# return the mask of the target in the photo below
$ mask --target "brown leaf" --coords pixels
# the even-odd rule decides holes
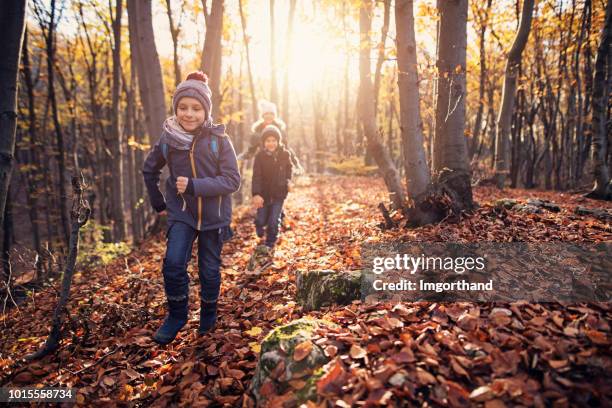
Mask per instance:
[[[338,349],[336,346],[332,345],[328,345],[325,349],[324,351],[325,355],[331,358],[335,357],[338,351]]]
[[[595,330],[593,330],[585,329],[584,332],[593,343],[600,345],[605,345],[609,344],[609,342],[607,338],[605,333]]]
[[[226,371],[226,375],[230,377],[235,379],[240,380],[245,376],[245,373],[243,371],[236,369],[230,369]]]
[[[479,402],[483,402],[492,399],[494,396],[493,392],[489,386],[485,385],[486,386],[481,386],[472,391],[469,396],[470,399]]]
[[[296,346],[294,351],[293,356],[294,361],[300,361],[306,358],[311,353],[313,346],[312,342],[310,340],[306,340]]]
[[[419,367],[418,367],[416,371],[418,381],[420,385],[434,384],[437,382],[435,378],[432,374],[425,370]]]
[[[326,394],[340,390],[344,382],[345,375],[346,373],[341,362],[337,358],[331,365],[329,371],[322,376],[317,382],[317,393],[320,395],[325,396]]]
[[[355,344],[353,344],[350,349],[349,355],[350,353],[351,358],[356,359],[360,359],[364,358],[368,355],[367,354],[366,350]]]

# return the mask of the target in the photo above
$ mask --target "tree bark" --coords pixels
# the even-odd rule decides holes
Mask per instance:
[[[454,212],[471,209],[473,205],[471,185],[471,175],[468,158],[465,133],[466,69],[467,21],[468,0],[449,1],[445,0],[438,0],[437,7],[439,14],[438,26],[437,59],[436,63],[438,74],[436,86],[435,121],[435,130],[433,150],[433,172],[434,182],[450,196]]]
[[[3,225],[3,218],[14,161],[16,123],[17,113],[17,81],[25,24],[26,0],[16,0],[5,3],[0,10],[0,36],[3,40],[4,45],[0,52],[0,225]]]
[[[180,33],[181,28],[181,24],[180,20],[183,14],[183,4],[181,7],[181,16],[179,16],[179,22],[175,23],[173,15],[172,10],[171,0],[166,0],[166,4],[167,14],[169,22],[169,26],[172,40],[173,44],[173,61],[175,81],[175,86],[178,86],[182,80],[181,68],[180,67],[178,55],[178,37]]]
[[[480,141],[480,136],[482,124],[482,119],[484,108],[485,90],[486,78],[488,74],[486,62],[486,54],[485,39],[490,13],[492,0],[487,0],[485,12],[485,16],[480,16],[479,50],[479,71],[479,95],[477,112],[472,133],[471,142],[469,146],[469,159],[473,160],[478,148]],[[474,6],[477,11],[479,6]]]
[[[241,21],[243,40],[245,48],[247,68],[251,98],[251,105],[253,120],[254,122],[258,116],[257,100],[255,90],[250,57],[249,40],[246,31],[246,19],[244,13],[243,4],[242,0],[239,0],[239,9]]]
[[[380,89],[380,84],[382,76],[381,73],[382,65],[384,61],[385,57],[385,50],[387,35],[388,35],[390,16],[390,7],[391,0],[384,0],[383,25],[381,29],[381,38],[380,43],[378,46],[378,54],[376,66],[375,70],[374,87],[374,94],[375,98],[374,107],[374,111],[377,116],[378,113],[378,105]]]
[[[521,18],[518,30],[512,46],[508,55],[505,71],[504,83],[502,91],[502,100],[497,122],[497,129],[495,155],[495,177],[498,188],[503,188],[509,171],[509,138],[512,116],[516,94],[518,67],[521,61],[521,57],[529,36],[534,6],[534,0],[525,0],[523,6]]]
[[[388,151],[381,142],[376,129],[374,106],[374,94],[371,75],[370,56],[370,41],[369,34],[371,26],[373,4],[371,0],[360,0],[360,38],[359,61],[360,83],[359,89],[360,95],[359,100],[360,120],[364,135],[367,141],[367,149],[375,161],[382,175],[388,190],[391,196],[391,200],[395,208],[399,209],[403,207],[404,199],[405,195],[398,172],[394,164],[389,155]]]
[[[284,73],[282,97],[283,98],[282,109],[282,117],[286,125],[285,130],[285,143],[287,143],[290,114],[289,105],[289,73],[290,57],[292,46],[293,26],[296,4],[296,0],[290,0],[288,20],[286,44],[285,49]]]
[[[413,11],[414,4],[413,0],[396,0],[395,7],[395,16],[397,31],[396,36],[397,50],[398,82],[400,102],[400,124],[407,191],[408,198],[414,201],[418,200],[427,192],[431,179],[430,171],[427,162],[424,148],[420,114],[416,46]]]
[[[27,188],[26,198],[28,207],[28,211],[32,227],[34,245],[37,255],[36,267],[37,273],[35,279],[40,283],[44,278],[44,263],[42,260],[44,256],[42,247],[38,213],[38,192],[40,168],[38,139],[37,128],[37,119],[35,107],[34,85],[31,69],[28,42],[28,31],[26,27],[24,34],[22,52],[22,71],[27,95],[28,107],[28,131],[30,139],[27,148],[23,150],[24,161],[28,166],[26,171],[23,171],[25,177]]]
[[[277,68],[276,47],[275,24],[275,0],[269,0],[270,14],[270,51],[271,83],[271,87],[270,100],[278,105],[278,97],[277,74]]]
[[[128,22],[130,37],[130,49],[136,56],[136,65],[141,101],[143,105],[147,130],[151,142],[158,139],[162,124],[167,114],[165,100],[165,94],[160,62],[155,43],[152,19],[151,0],[127,0]]]
[[[612,0],[607,0],[605,23],[600,35],[600,41],[597,53],[595,65],[595,73],[593,81],[592,112],[592,148],[591,152],[593,164],[594,184],[593,190],[586,197],[607,200],[612,200],[612,182],[608,165],[608,152],[609,146],[606,120],[608,105],[609,89],[612,79],[605,65],[611,64],[609,55],[612,39]]]
[[[210,13],[206,21],[206,32],[201,64],[201,70],[207,74],[210,79],[209,83],[212,93],[213,110],[212,114],[213,118],[220,116],[221,94],[220,89],[222,57],[222,41],[224,5],[224,0],[212,0],[211,9]]]
[[[111,145],[113,158],[111,164],[113,174],[112,181],[112,202],[113,224],[113,237],[116,242],[125,240],[127,234],[124,213],[123,154],[123,135],[120,130],[119,119],[121,76],[121,25],[123,5],[123,0],[116,0],[115,15],[112,21],[113,35],[114,45],[112,51],[112,60],[113,64],[112,79],[111,133]],[[112,16],[112,10],[110,12]]]

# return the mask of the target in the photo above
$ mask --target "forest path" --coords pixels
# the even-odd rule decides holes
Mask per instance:
[[[461,242],[478,240],[601,241],[612,239],[610,225],[590,217],[572,216],[575,205],[598,207],[603,204],[574,195],[520,190],[499,191],[483,187],[474,191],[481,208],[458,224],[447,223],[411,230],[380,231],[381,216],[375,206],[387,196],[380,178],[331,176],[301,177],[287,199],[285,208],[288,230],[281,233],[272,265],[261,274],[248,273],[245,266],[257,242],[253,222],[253,210],[245,206],[235,209],[235,237],[224,246],[219,318],[216,329],[209,336],[197,337],[199,309],[197,274],[195,256],[190,265],[190,321],[172,344],[162,348],[149,339],[166,312],[160,265],[165,251],[165,233],[152,237],[126,257],[90,271],[82,271],[75,276],[69,308],[73,317],[71,328],[58,354],[26,366],[15,361],[38,348],[48,333],[48,323],[57,295],[51,288],[35,294],[34,298],[1,317],[0,385],[67,384],[77,388],[83,402],[139,401],[148,405],[165,405],[170,401],[239,405],[250,400],[246,393],[258,359],[259,343],[271,329],[305,315],[295,301],[294,271],[320,269],[346,270],[360,268],[360,246],[363,242],[387,239],[449,241]],[[472,362],[475,375],[468,383],[456,359],[440,342],[447,343],[467,334],[454,323],[458,313],[467,313],[472,320],[490,313],[489,306],[434,307],[414,303],[404,329],[420,344],[413,350],[417,360],[431,371],[433,362],[439,365],[438,376],[454,379],[456,398],[464,398],[475,385],[487,384],[507,369],[518,375],[504,387],[523,387],[524,403],[531,402],[542,374],[524,371],[520,361],[555,343],[564,346],[554,354],[542,354],[537,365],[548,367],[548,358],[579,364],[576,381],[583,391],[599,385],[582,382],[580,375],[599,373],[600,388],[607,387],[605,371],[597,361],[608,346],[610,310],[596,307],[565,308],[524,305],[512,310],[527,327],[511,339],[522,346],[523,358],[499,344],[510,341],[507,332],[502,335],[484,319],[477,342],[490,356],[486,362]],[[359,378],[351,383],[352,392],[358,396],[383,357],[393,357],[413,383],[438,381],[413,364],[405,365],[393,349],[377,348],[359,328],[363,322],[384,314],[405,320],[388,308],[353,305],[348,308],[336,307],[307,315],[335,320],[344,330],[357,331],[358,336],[349,336],[370,352],[364,371],[353,372]],[[490,202],[498,197],[515,197],[525,201],[529,196],[549,199],[562,205],[562,212],[528,215],[508,211],[501,222]],[[375,343],[399,341],[398,328],[379,321]],[[552,327],[552,322],[572,327],[567,336]],[[545,377],[542,387],[558,392],[555,385]],[[338,343],[339,354],[347,354],[350,344]],[[524,333],[538,334],[543,339],[532,347],[533,339]],[[414,397],[416,401],[432,401],[427,393]],[[442,329],[450,337],[443,339],[433,335]],[[590,353],[588,357],[577,357],[577,350]]]

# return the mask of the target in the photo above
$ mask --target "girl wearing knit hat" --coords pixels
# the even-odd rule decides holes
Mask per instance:
[[[231,194],[238,190],[241,181],[235,152],[232,143],[225,133],[225,125],[213,124],[211,93],[206,75],[198,71],[190,74],[178,86],[172,99],[174,115],[164,121],[160,138],[149,153],[143,167],[143,174],[152,207],[159,213],[166,212],[168,216],[167,247],[162,269],[168,308],[168,313],[163,323],[152,337],[157,343],[166,344],[172,341],[188,320],[188,288],[189,280],[187,269],[190,260],[194,241],[198,240],[198,261],[201,307],[199,333],[204,334],[214,327],[217,315],[217,302],[220,286],[221,249],[224,241],[231,237],[230,223],[232,211]],[[171,174],[166,183],[166,197],[161,192],[159,186],[161,169],[167,165]]]
[[[258,102],[258,106],[260,114],[260,119],[253,124],[251,128],[252,133],[250,143],[248,150],[242,153],[238,156],[238,160],[249,160],[255,156],[261,145],[261,134],[264,128],[269,125],[273,125],[281,131],[281,135],[285,131],[286,125],[284,121],[278,117],[276,105],[272,102],[263,99]],[[300,173],[303,171],[302,167],[297,156],[289,146],[285,146],[286,150],[289,152],[292,163],[295,169]]]
[[[255,223],[258,237],[263,238],[265,233],[265,248],[268,253],[275,245],[281,220],[281,215],[284,201],[289,191],[289,182],[292,176],[292,165],[289,152],[284,148],[280,129],[273,125],[267,125],[261,132],[262,149],[256,154],[253,167],[252,190],[253,204],[257,211]]]

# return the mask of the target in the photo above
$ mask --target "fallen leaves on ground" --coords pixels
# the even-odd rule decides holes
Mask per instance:
[[[381,181],[371,178],[322,176],[315,179],[302,176],[286,203],[286,230],[282,233],[273,266],[259,276],[242,273],[256,244],[252,212],[246,208],[236,210],[236,237],[224,246],[222,287],[218,325],[212,333],[198,338],[197,270],[191,261],[190,320],[175,342],[163,348],[149,340],[164,316],[164,292],[160,269],[166,245],[163,233],[146,241],[128,256],[100,269],[76,273],[69,309],[73,319],[65,324],[69,332],[57,353],[27,365],[18,359],[37,349],[46,337],[57,294],[51,287],[36,292],[34,297],[1,317],[3,340],[0,344],[0,385],[26,386],[38,384],[76,387],[78,405],[120,402],[162,407],[176,402],[186,406],[255,406],[249,388],[260,350],[259,343],[272,328],[306,315],[295,302],[294,270],[301,269],[360,269],[360,244],[387,240],[472,242],[477,241],[555,241],[588,242],[609,241],[612,237],[611,226],[594,217],[575,215],[574,207],[600,207],[604,205],[575,195],[523,190],[499,191],[490,187],[477,187],[474,194],[481,207],[458,223],[446,223],[409,230],[380,231],[377,204],[387,197]],[[479,403],[486,407],[568,405],[612,405],[612,362],[610,356],[610,308],[608,304],[536,304],[413,303],[368,305],[356,302],[348,306],[335,306],[309,315],[334,321],[340,329],[319,332],[316,342],[331,360],[316,386],[321,404],[338,406],[427,405],[462,406]],[[559,204],[562,211],[528,214],[495,208],[493,200],[506,197],[519,199],[540,198]],[[279,397],[273,388],[261,392],[280,404],[290,406],[296,401],[292,392]],[[294,359],[305,358],[313,344],[306,342],[295,347]]]

